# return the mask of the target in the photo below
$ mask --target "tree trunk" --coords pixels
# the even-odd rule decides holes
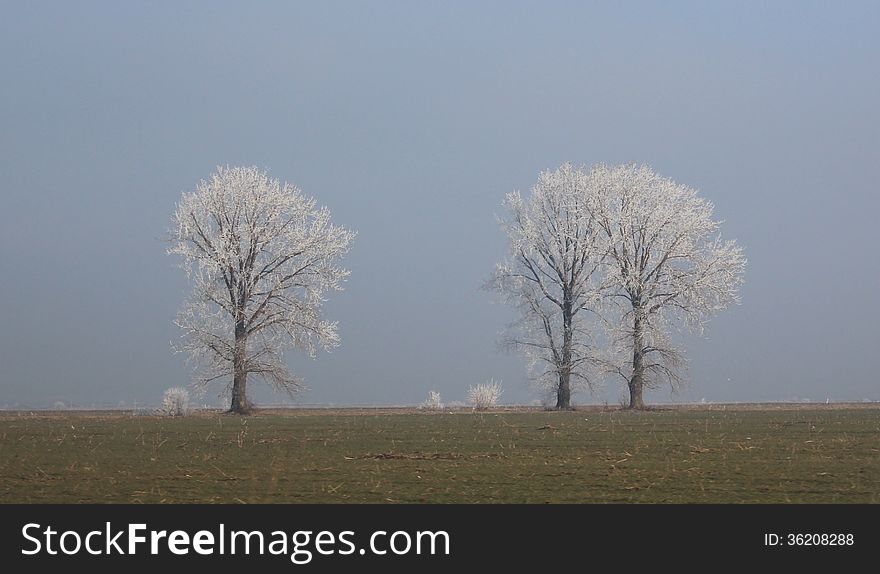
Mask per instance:
[[[229,412],[233,414],[248,414],[251,406],[247,398],[247,393],[246,346],[247,338],[245,326],[243,321],[239,321],[236,325],[235,334],[235,348],[233,364],[233,382],[231,404]]]
[[[630,409],[644,409],[645,405],[643,401],[644,371],[644,339],[641,310],[637,308],[634,310],[635,314],[633,334],[633,347],[632,374],[629,384],[630,399],[629,406]]]
[[[557,389],[557,400],[555,408],[558,410],[567,410],[571,408],[570,403],[571,392],[570,389],[570,373],[560,373],[559,377],[559,381]]]
[[[563,337],[562,360],[559,370],[559,381],[557,389],[557,397],[556,410],[567,410],[571,409],[571,390],[570,383],[572,352],[572,314],[572,305],[566,292],[562,310],[563,314]]]

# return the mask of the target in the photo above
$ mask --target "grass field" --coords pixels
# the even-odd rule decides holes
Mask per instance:
[[[570,412],[515,411],[427,413],[388,409],[292,410],[242,418],[206,412],[178,419],[110,413],[0,413],[0,494],[3,502],[208,502],[447,503],[452,502],[573,503],[744,503],[809,502],[880,503],[880,407],[833,406],[812,408],[724,406],[633,412],[587,409]]]

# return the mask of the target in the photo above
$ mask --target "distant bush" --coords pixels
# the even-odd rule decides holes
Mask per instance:
[[[186,415],[190,412],[189,401],[189,391],[180,387],[174,387],[166,390],[163,397],[161,412],[168,416],[182,416]]]
[[[435,411],[444,409],[440,393],[432,390],[428,392],[428,396],[426,400],[422,402],[419,408],[423,410],[430,410]]]
[[[484,410],[496,405],[503,391],[500,383],[492,379],[490,381],[472,386],[468,389],[468,400],[475,410]]]

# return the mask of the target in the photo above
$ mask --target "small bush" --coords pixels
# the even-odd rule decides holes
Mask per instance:
[[[439,392],[431,390],[428,394],[428,396],[426,400],[422,402],[419,408],[423,410],[427,410],[436,411],[441,410],[445,407],[442,402],[441,396]]]
[[[485,410],[496,405],[503,391],[500,383],[491,379],[490,381],[472,386],[468,389],[468,400],[475,410]]]
[[[186,389],[178,387],[174,387],[166,390],[163,397],[161,412],[168,416],[183,416],[188,414],[190,410],[189,405],[189,393]]]

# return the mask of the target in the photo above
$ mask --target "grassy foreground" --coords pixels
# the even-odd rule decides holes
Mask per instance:
[[[547,502],[742,503],[811,502],[880,503],[880,408],[757,408],[727,407],[630,412],[590,409],[568,412],[421,413],[402,410],[287,411],[244,418],[208,413],[177,419],[106,413],[0,413],[0,499],[4,502],[288,502],[543,503]]]

